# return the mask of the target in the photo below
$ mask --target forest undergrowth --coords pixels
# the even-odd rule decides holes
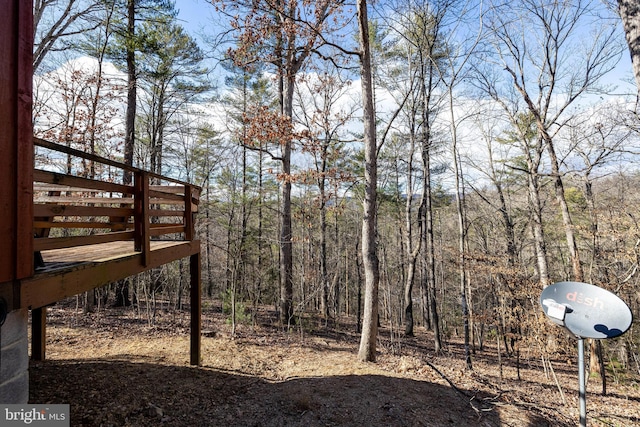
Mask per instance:
[[[257,313],[256,322],[237,324],[235,337],[218,301],[204,306],[201,367],[189,366],[189,311],[157,310],[154,317],[133,308],[109,308],[84,314],[71,299],[48,308],[46,361],[30,363],[30,403],[67,403],[71,405],[71,426],[82,426],[394,426],[569,426],[578,424],[577,355],[571,353],[552,355],[553,375],[544,369],[535,349],[521,349],[520,361],[503,353],[498,359],[496,343],[487,342],[473,354],[473,371],[465,369],[462,339],[450,337],[442,354],[433,353],[431,333],[418,327],[413,338],[402,337],[384,324],[380,330],[376,363],[357,362],[358,336],[354,318],[342,318],[328,322],[312,316],[303,319],[286,332],[278,323],[276,313],[263,309]],[[589,426],[640,426],[640,377],[630,374],[609,377],[606,397],[600,394],[599,378],[589,379],[587,405]]]

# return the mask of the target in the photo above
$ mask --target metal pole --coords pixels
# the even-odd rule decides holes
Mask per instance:
[[[584,348],[584,339],[579,337],[578,340],[578,363],[579,395],[580,424],[580,427],[586,427],[586,396],[585,373]]]

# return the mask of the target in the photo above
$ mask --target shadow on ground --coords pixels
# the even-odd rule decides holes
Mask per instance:
[[[422,381],[375,375],[298,378],[280,382],[270,382],[260,378],[210,369],[100,359],[96,360],[51,360],[32,363],[30,369],[30,403],[69,403],[71,407],[71,426],[82,426],[258,426],[495,426],[512,425],[501,421],[498,412],[481,404],[482,399],[469,399],[475,394],[468,390],[456,391],[450,387]],[[538,426],[553,425],[549,421],[531,414],[520,420],[519,426]]]

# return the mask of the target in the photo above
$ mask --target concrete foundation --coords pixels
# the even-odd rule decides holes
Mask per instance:
[[[0,403],[5,404],[27,404],[29,395],[28,390],[28,364],[29,360],[28,353],[28,309],[21,309],[9,313],[5,322],[0,328]]]

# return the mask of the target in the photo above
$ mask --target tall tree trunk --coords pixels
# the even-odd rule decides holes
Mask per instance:
[[[510,267],[515,267],[517,257],[517,253],[515,239],[514,223],[508,209],[505,194],[502,183],[495,168],[495,162],[493,154],[493,149],[490,136],[488,139],[487,137],[490,174],[490,178],[494,185],[498,198],[499,203],[498,208],[502,218],[502,222],[504,227],[506,240],[507,264]]]
[[[159,97],[158,102],[157,136],[155,148],[156,163],[154,172],[158,174],[158,175],[162,175],[163,171],[163,154],[164,134],[166,123],[166,119],[164,107],[165,97],[164,91],[162,91]],[[161,183],[158,178],[156,181],[157,185]]]
[[[408,161],[405,208],[405,249],[408,256],[408,261],[406,267],[404,294],[405,328],[405,336],[414,336],[414,327],[413,292],[417,260],[420,253],[422,239],[419,238],[417,243],[414,243],[414,238],[412,217],[413,197],[413,160],[415,148],[415,136],[412,132],[411,139],[411,147],[407,157]],[[417,222],[421,225],[423,223]]]
[[[622,20],[631,57],[636,83],[638,87],[639,100],[640,102],[640,4],[635,0],[618,0],[618,7],[620,16]]]
[[[257,231],[258,253],[257,265],[259,273],[255,283],[254,313],[252,315],[257,316],[257,307],[259,303],[260,295],[262,290],[264,273],[265,269],[264,264],[264,257],[263,250],[264,252],[263,231],[263,203],[264,199],[263,164],[264,153],[261,149],[258,153],[258,213],[257,211],[258,219]]]
[[[415,269],[417,257],[411,257],[407,266],[407,275],[405,279],[404,293],[403,297],[404,301],[405,325],[404,335],[408,337],[414,336],[414,315],[412,297],[413,284],[415,279]]]
[[[439,353],[442,348],[442,342],[437,304],[436,289],[436,282],[435,243],[434,234],[432,193],[431,188],[430,155],[428,147],[426,153],[423,148],[423,163],[424,171],[423,192],[424,190],[422,205],[420,210],[422,218],[423,226],[421,232],[424,250],[424,254],[423,287],[426,294],[425,300],[430,304],[427,308],[429,319],[429,323],[434,334],[434,350]]]
[[[550,283],[546,244],[545,240],[542,216],[542,203],[540,199],[540,189],[538,168],[540,163],[542,149],[535,149],[536,158],[532,159],[531,154],[527,155],[528,171],[527,179],[528,183],[528,197],[530,209],[532,217],[532,228],[534,240],[534,246],[537,263],[538,277],[539,283],[542,289],[546,288]],[[528,150],[526,142],[523,141],[526,150]],[[537,144],[540,145],[540,139]]]
[[[376,241],[377,227],[377,218],[376,214],[377,202],[377,151],[375,117],[373,98],[373,86],[371,64],[371,52],[369,38],[369,25],[366,0],[357,0],[357,14],[359,30],[361,79],[363,102],[363,107],[365,162],[365,192],[363,204],[362,249],[363,263],[365,275],[365,287],[364,314],[358,357],[359,361],[376,361],[376,342],[378,330],[378,310],[379,264]]]
[[[544,130],[543,137],[546,143],[548,155],[549,154],[556,196],[562,215],[565,232],[567,246],[571,257],[574,280],[580,282],[584,280],[583,275],[583,271],[580,259],[579,252],[573,229],[573,225],[564,191],[564,186],[561,174],[560,175],[559,165],[552,139],[548,133]]]
[[[134,41],[135,35],[135,6],[136,0],[128,0],[127,25],[126,58],[127,70],[127,102],[125,124],[124,161],[126,165],[133,166],[133,156],[135,141],[136,94],[137,88],[137,74],[135,56],[135,45]],[[123,175],[123,182],[126,186],[132,183],[132,173],[126,170]]]
[[[205,186],[206,186],[205,206],[206,228],[206,232],[205,236],[206,240],[206,260],[207,282],[207,295],[211,298],[213,295],[213,267],[211,257],[212,259],[212,247],[213,247],[211,234],[212,223],[211,219],[210,184],[210,179],[208,176]]]
[[[585,197],[587,204],[591,223],[590,226],[592,245],[592,249],[589,272],[588,275],[593,280],[591,272],[596,261],[600,254],[600,250],[598,218],[595,206],[595,200],[593,192],[592,181],[589,175],[589,171],[587,171],[584,177]]]
[[[280,307],[280,319],[284,325],[289,325],[294,321],[293,298],[293,262],[291,200],[291,141],[289,137],[282,148],[282,171],[283,181],[281,185],[280,216],[280,282],[281,286]],[[283,115],[290,118],[292,117],[293,107],[293,101],[295,78],[295,72],[287,74],[283,91]]]
[[[508,69],[514,80],[514,85],[520,93],[535,121],[540,140],[545,144],[550,160],[556,196],[562,214],[567,246],[571,257],[574,280],[579,281],[583,281],[583,276],[578,249],[573,230],[573,226],[564,191],[564,187],[561,175],[559,169],[559,165],[552,137],[549,133],[546,121],[546,110],[541,111],[539,107],[533,102],[525,88],[518,80],[515,73]]]
[[[470,319],[467,286],[466,257],[466,226],[463,195],[462,196],[463,189],[461,184],[460,171],[456,144],[454,136],[454,142],[453,151],[456,187],[456,204],[458,223],[458,244],[459,282],[460,290],[461,308],[463,319],[464,343],[465,363],[467,369],[472,369],[472,364],[470,344]]]
[[[325,195],[325,180],[324,175],[319,179],[321,180],[320,191],[320,204],[321,202],[320,215],[321,222],[320,226],[321,230],[320,237],[320,251],[321,287],[321,313],[327,321],[329,318],[329,281],[327,263],[327,225]]]
[[[457,144],[457,128],[454,114],[453,91],[453,87],[449,86],[448,90],[450,123],[452,142],[452,150],[456,195],[456,205],[458,224],[458,243],[459,283],[460,289],[461,307],[463,319],[465,360],[466,368],[470,370],[473,369],[470,347],[470,319],[467,287],[466,254],[466,216],[464,204],[464,186],[462,180],[462,172],[459,160],[459,156]]]
[[[315,9],[305,3],[293,1],[257,2],[246,4],[242,2],[228,2],[228,6],[243,9],[247,5],[247,12],[243,18],[236,17],[234,24],[251,32],[252,36],[248,45],[239,47],[235,52],[240,54],[236,60],[242,62],[247,59],[251,62],[268,58],[268,62],[277,68],[278,80],[278,93],[282,115],[293,120],[293,98],[296,76],[307,59],[315,49],[322,32],[326,29],[326,22],[336,5],[327,0],[320,0],[314,3]],[[289,325],[294,321],[293,298],[293,265],[291,209],[291,167],[292,137],[287,137],[281,148],[281,160],[280,210],[279,215],[280,225],[279,248],[280,296],[279,300],[280,320],[283,324]],[[261,35],[254,32],[253,21],[266,30]],[[245,56],[245,49],[259,55],[267,53],[261,58],[255,58],[251,55]]]
[[[135,138],[136,95],[137,83],[137,78],[135,58],[135,0],[127,0],[127,23],[126,52],[127,74],[128,83],[127,90],[127,102],[125,124],[124,159],[125,165],[133,166],[133,157]],[[116,282],[115,293],[115,306],[127,306],[131,304],[129,298],[129,283],[127,279]],[[132,184],[133,180],[133,176],[131,171],[125,170],[123,173],[123,184],[128,185]]]
[[[247,156],[247,147],[243,145],[242,150],[242,177],[241,214],[241,225],[239,247],[238,255],[239,259],[239,272],[237,280],[241,290],[246,290],[245,286],[247,281],[247,250],[248,228],[249,215],[250,211],[247,206],[249,198],[248,191],[249,193],[248,174],[249,174]]]
[[[321,160],[320,176],[318,179],[318,186],[320,195],[320,264],[321,286],[321,312],[327,322],[330,316],[329,303],[329,279],[327,261],[327,214],[326,216],[327,200],[326,187],[327,181],[326,177],[327,161],[327,155],[326,150],[330,141],[323,142],[322,162]],[[337,272],[334,274],[337,276]]]
[[[91,102],[92,113],[90,119],[89,151],[92,156],[96,154],[95,148],[96,140],[97,116],[97,111],[102,94],[101,90],[104,81],[103,76],[103,64],[111,33],[111,19],[114,11],[115,3],[106,9],[106,17],[104,23],[105,33],[105,37],[100,49],[96,52],[98,57],[98,64],[96,85],[94,97]],[[86,296],[84,309],[85,313],[94,311],[96,304],[96,290],[91,290],[86,292]],[[95,162],[91,160],[89,166],[89,173],[88,175],[90,179],[95,179]]]
[[[591,224],[590,228],[592,235],[592,245],[593,247],[591,264],[593,265],[600,253],[598,230],[598,218],[595,203],[595,197],[593,192],[592,183],[589,173],[591,169],[588,169],[584,176],[585,196],[589,212]],[[591,373],[599,372],[602,385],[602,394],[606,395],[606,373],[604,367],[604,363],[602,351],[602,347],[600,342],[592,339],[590,342],[590,365],[589,369]]]
[[[234,227],[235,211],[235,202],[229,210],[226,225],[226,236],[225,259],[225,292],[228,292],[233,286],[233,280],[236,260],[234,256],[235,251],[234,251],[232,242],[234,241],[233,231]]]
[[[546,288],[550,283],[548,268],[547,253],[541,211],[541,204],[538,185],[538,176],[530,173],[528,178],[529,192],[529,202],[532,207],[532,228],[534,239],[534,245],[537,262],[538,278],[541,288]]]
[[[442,345],[436,294],[435,242],[434,237],[433,206],[430,165],[431,161],[432,136],[431,127],[431,99],[434,75],[433,62],[429,60],[428,65],[427,79],[424,78],[425,70],[422,66],[422,85],[421,89],[423,101],[422,122],[422,146],[421,150],[423,173],[421,213],[423,220],[423,225],[421,230],[424,252],[424,272],[423,276],[424,286],[427,294],[429,321],[434,334],[434,348],[436,352],[441,351]]]

